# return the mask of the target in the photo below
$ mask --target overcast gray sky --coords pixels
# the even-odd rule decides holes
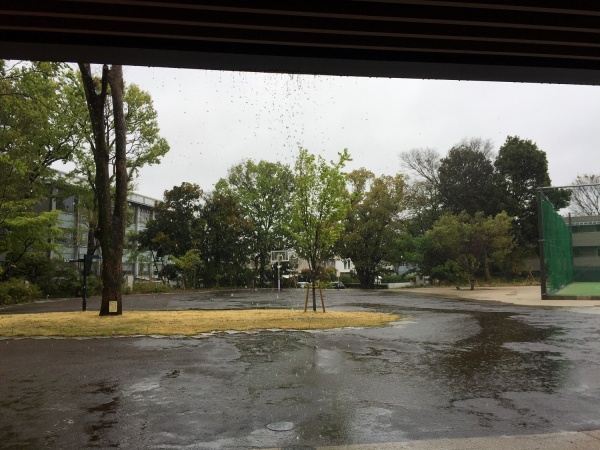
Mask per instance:
[[[138,193],[161,199],[164,191],[185,181],[199,184],[205,190],[211,190],[215,182],[227,175],[228,168],[247,158],[293,163],[299,145],[332,160],[344,148],[348,148],[353,160],[347,168],[365,167],[377,175],[401,173],[399,153],[413,148],[433,147],[443,155],[464,137],[479,137],[493,140],[496,152],[510,134],[534,141],[548,155],[550,175],[554,185],[569,185],[579,173],[600,173],[598,146],[600,139],[600,87],[454,81],[312,76],[132,67],[127,67],[124,72],[126,82],[135,83],[152,95],[162,133],[172,147],[160,165],[143,169],[137,184]]]

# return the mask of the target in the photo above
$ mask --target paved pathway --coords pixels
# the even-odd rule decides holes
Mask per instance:
[[[326,303],[332,309],[398,312],[406,319],[385,328],[333,330],[308,333],[271,331],[186,338],[145,337],[114,339],[0,339],[0,448],[108,448],[237,449],[278,447],[289,449],[335,448],[362,449],[462,449],[466,448],[599,449],[600,409],[600,307],[523,306],[487,300],[446,299],[419,289],[418,295],[405,291],[344,291],[326,291]],[[302,290],[272,291],[243,290],[125,297],[126,309],[175,310],[192,309],[299,308],[305,303]],[[0,314],[79,310],[80,299],[20,305],[0,310]],[[267,425],[286,420],[294,425],[290,431],[272,431]],[[89,309],[98,308],[98,298],[90,299]]]
[[[525,306],[564,307],[581,307],[600,306],[600,300],[542,300],[541,295],[540,286],[507,286],[503,287],[479,287],[472,291],[467,288],[463,288],[459,290],[453,287],[438,287],[406,288],[397,291],[420,295],[429,296],[436,296],[446,298],[457,298],[466,300],[487,301],[493,301]]]

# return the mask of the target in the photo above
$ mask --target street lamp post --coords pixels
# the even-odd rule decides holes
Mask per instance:
[[[87,311],[87,276],[86,263],[88,259],[97,260],[102,258],[97,255],[92,255],[84,254],[83,258],[75,259],[64,259],[65,262],[75,262],[79,263],[80,262],[84,263],[83,270],[83,276],[82,297],[82,311]]]

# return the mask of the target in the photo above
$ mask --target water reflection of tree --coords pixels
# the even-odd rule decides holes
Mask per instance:
[[[445,357],[435,359],[431,375],[438,380],[444,380],[458,397],[490,397],[500,392],[538,391],[552,394],[563,385],[568,367],[565,361],[549,357],[558,356],[556,352],[546,351],[516,351],[505,345],[512,343],[542,343],[561,331],[557,328],[537,328],[510,317],[510,314],[494,313],[476,313],[472,316],[479,322],[480,332],[476,335],[455,343]]]

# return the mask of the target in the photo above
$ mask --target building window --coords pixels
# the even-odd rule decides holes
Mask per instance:
[[[71,196],[72,197],[62,198],[56,198],[55,201],[55,209],[58,210],[69,213],[73,213],[75,210],[75,197]]]
[[[151,210],[147,208],[140,207],[138,211],[138,222],[139,224],[144,225],[151,219]]]
[[[600,247],[590,246],[588,247],[574,247],[573,250],[573,256],[576,257],[591,257],[600,256]]]
[[[585,233],[600,232],[600,225],[598,224],[587,224],[583,225],[573,224],[572,229],[572,233]]]

